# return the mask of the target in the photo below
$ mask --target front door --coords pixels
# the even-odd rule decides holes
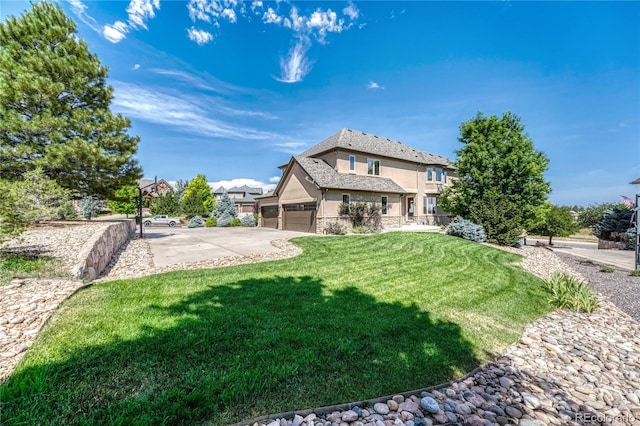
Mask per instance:
[[[414,199],[413,197],[409,197],[408,199],[407,197],[407,204],[408,209],[407,211],[409,220],[410,218],[411,220],[414,216],[414,210],[415,208],[414,203]]]

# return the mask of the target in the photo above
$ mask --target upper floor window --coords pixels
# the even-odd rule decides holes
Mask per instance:
[[[438,168],[428,167],[426,169],[426,181],[429,182],[442,182],[446,183],[446,171],[444,171],[444,173],[442,168]],[[444,176],[444,181],[443,179]]]
[[[353,173],[355,173],[356,169],[356,159],[355,155],[349,155],[349,171]]]
[[[386,215],[388,212],[388,197],[386,196],[382,196],[381,199],[381,203],[382,207],[381,210],[381,214]]]
[[[369,159],[367,160],[368,166],[368,174],[371,175],[379,176],[380,174],[380,160]]]

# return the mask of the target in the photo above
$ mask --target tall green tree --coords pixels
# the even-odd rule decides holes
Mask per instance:
[[[132,214],[136,213],[137,205],[137,198],[139,194],[138,187],[134,185],[126,185],[117,190],[114,194],[113,199],[107,201],[108,208],[113,212],[120,214],[125,214],[128,219],[128,214]]]
[[[211,215],[216,218],[220,218],[225,212],[232,218],[237,217],[237,213],[234,202],[229,196],[226,191],[218,201],[217,205],[215,210],[213,210]]]
[[[190,216],[200,215],[201,216],[205,216],[215,209],[215,200],[206,179],[206,175],[199,174],[191,180],[185,190],[182,202],[182,210],[185,215]]]
[[[18,17],[10,17],[0,24],[0,176],[7,180],[18,181],[25,172],[41,167],[46,175],[77,195],[97,195],[107,199],[121,186],[132,184],[141,176],[141,169],[133,157],[137,150],[139,138],[127,135],[131,122],[119,114],[115,115],[109,109],[114,90],[106,84],[107,67],[102,66],[97,56],[89,52],[86,42],[77,37],[75,24],[57,4],[43,1],[32,3],[31,9]]]
[[[504,245],[509,245],[515,243],[523,229],[529,229],[540,223],[544,209],[544,205],[551,190],[550,185],[543,177],[549,161],[545,154],[534,149],[533,141],[524,133],[524,126],[517,115],[507,112],[502,117],[492,116],[488,117],[479,112],[473,119],[461,124],[459,141],[465,146],[456,151],[457,157],[455,165],[459,180],[453,180],[452,186],[445,189],[440,200],[440,205],[444,210],[471,220],[485,227],[488,240]],[[499,206],[499,212],[495,212],[494,206]]]
[[[579,230],[578,226],[569,207],[561,207],[553,205],[549,205],[544,216],[544,221],[540,224],[531,230],[531,233],[549,237],[549,245],[552,245],[552,237],[566,237],[573,234]]]
[[[175,192],[176,191],[168,191],[163,194],[158,194],[158,196],[153,198],[150,203],[150,212],[155,215],[160,214],[172,215],[176,215],[180,213],[180,200]]]
[[[15,183],[0,179],[0,245],[7,241],[9,239],[20,234],[26,227],[28,223],[19,213],[17,207],[19,200],[15,190]]]

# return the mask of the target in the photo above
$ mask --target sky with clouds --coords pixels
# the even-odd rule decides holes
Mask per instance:
[[[78,25],[78,34],[110,69],[108,83],[115,89],[112,109],[132,119],[131,134],[142,137],[137,156],[148,178],[189,179],[202,172],[215,185],[245,184],[273,187],[280,175],[279,164],[344,127],[399,140],[421,150],[456,159],[460,123],[473,118],[479,110],[489,116],[511,111],[519,115],[537,149],[545,152],[551,161],[546,177],[552,184],[551,202],[566,205],[614,201],[640,191],[628,182],[640,176],[640,2],[474,2],[386,1],[348,2],[200,0],[179,1],[153,0],[105,1],[59,0],[59,4]],[[28,9],[29,1],[3,0],[0,6],[0,20]]]

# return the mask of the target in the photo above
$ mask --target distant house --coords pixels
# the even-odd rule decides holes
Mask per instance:
[[[163,179],[157,179],[159,180],[151,179],[140,179],[138,182],[138,186],[142,191],[143,198],[145,198],[148,200],[157,196],[160,194],[165,194],[165,193],[174,189],[173,186]]]
[[[315,233],[323,233],[329,223],[340,221],[339,208],[340,204],[358,201],[375,202],[381,207],[383,227],[397,227],[407,223],[446,224],[449,220],[448,215],[438,207],[438,197],[457,175],[451,162],[444,157],[418,150],[401,142],[345,128],[291,159],[281,167],[282,176],[273,194],[259,197],[261,226]]]
[[[218,201],[226,192],[233,201],[237,212],[239,216],[245,216],[251,214],[251,215],[256,211],[257,203],[256,197],[263,196],[263,189],[261,188],[250,187],[246,185],[238,187],[234,187],[227,189],[221,186],[212,192],[214,196]]]

